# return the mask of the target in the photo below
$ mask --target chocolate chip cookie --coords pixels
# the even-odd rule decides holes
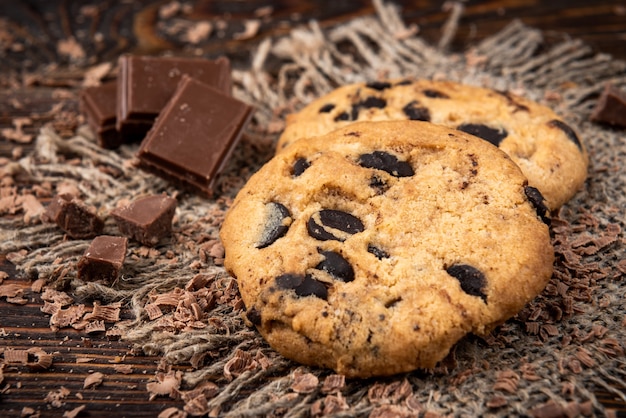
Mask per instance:
[[[497,146],[509,155],[519,166],[528,179],[530,185],[539,189],[545,197],[547,205],[554,211],[570,199],[582,186],[587,175],[588,157],[584,145],[573,129],[549,108],[510,93],[444,81],[418,80],[398,80],[387,82],[361,83],[344,86],[314,101],[297,113],[287,117],[287,125],[277,144],[278,152],[299,138],[321,135],[356,121],[373,121],[403,119],[426,121],[455,128],[477,136]]]
[[[527,184],[526,178],[506,154],[475,136],[434,124],[415,121],[357,122],[323,136],[293,143],[254,174],[238,194],[223,223],[221,233],[227,270],[236,277],[249,319],[274,349],[289,358],[310,365],[333,368],[339,373],[355,377],[386,375],[435,366],[459,339],[469,333],[484,334],[515,314],[544,288],[552,273],[553,253],[549,233],[549,211],[540,192]]]

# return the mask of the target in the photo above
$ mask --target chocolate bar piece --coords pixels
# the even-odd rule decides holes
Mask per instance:
[[[99,86],[84,88],[80,94],[80,111],[85,115],[90,126],[97,136],[99,145],[105,148],[112,149],[116,148],[123,143],[124,139],[116,127],[117,95],[117,82],[109,82]]]
[[[591,120],[595,122],[605,123],[617,126],[626,127],[626,92],[609,83],[605,87],[591,116]]]
[[[54,197],[46,209],[43,215],[43,220],[56,223],[62,229],[71,237],[77,239],[91,238],[101,233],[104,226],[104,221],[96,214],[96,210],[93,206],[88,206],[82,201],[69,194],[61,194]]]
[[[186,76],[181,79],[179,87],[173,97],[159,115],[153,127],[143,141],[137,154],[141,167],[186,186],[191,186],[209,196],[213,196],[213,191],[217,178],[240,137],[241,133],[251,114],[251,106],[224,94],[210,86]]]
[[[153,195],[144,197],[138,199],[126,206],[112,211],[111,215],[116,220],[118,227],[123,235],[134,239],[147,246],[153,246],[157,244],[161,238],[165,237],[171,234],[172,228],[172,220],[176,207],[176,199],[163,195]]]
[[[85,281],[100,281],[113,282],[118,278],[125,259],[127,247],[127,238],[114,236],[100,235],[93,239],[89,247],[79,261],[77,267],[77,274],[79,279]]]
[[[117,129],[125,136],[144,136],[153,124],[156,117],[169,100],[176,89],[181,77],[186,74],[203,82],[213,86],[225,94],[230,95],[231,91],[231,78],[230,63],[227,58],[221,57],[214,61],[200,58],[160,57],[124,55],[119,58],[119,66],[117,100]]]

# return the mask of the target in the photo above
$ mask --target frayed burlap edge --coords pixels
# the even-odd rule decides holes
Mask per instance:
[[[89,241],[67,239],[52,225],[39,223],[37,219],[2,219],[0,251],[9,256],[23,276],[44,278],[54,287],[68,289],[78,301],[125,302],[134,313],[134,321],[118,325],[124,336],[148,354],[162,355],[167,364],[187,364],[206,357],[182,376],[182,389],[188,390],[204,382],[214,382],[220,389],[195,409],[223,416],[305,415],[360,416],[412,416],[423,414],[466,416],[528,416],[541,407],[557,409],[568,415],[585,412],[600,416],[608,413],[593,393],[599,388],[626,402],[626,369],[624,365],[624,272],[626,268],[623,239],[626,175],[622,162],[626,156],[624,133],[589,123],[588,117],[605,82],[626,86],[626,63],[598,53],[576,39],[564,39],[549,45],[541,32],[515,21],[498,33],[461,53],[446,52],[462,10],[462,3],[454,3],[437,47],[429,44],[415,34],[417,28],[404,25],[396,6],[374,1],[378,15],[358,18],[333,28],[321,29],[316,22],[294,30],[286,37],[261,41],[249,69],[234,71],[235,96],[256,106],[255,119],[221,180],[219,198],[208,199],[181,192],[166,182],[138,170],[132,163],[135,146],[124,146],[116,152],[98,149],[90,132],[81,128],[73,139],[62,139],[48,127],[40,132],[34,153],[5,168],[15,178],[32,183],[73,184],[89,204],[95,204],[104,216],[117,202],[144,194],[167,192],[179,200],[172,239],[157,248],[157,262],[132,243],[122,279],[112,286],[77,281],[74,267]],[[247,177],[272,155],[272,145],[285,115],[343,83],[399,77],[447,79],[514,92],[548,105],[575,126],[589,148],[592,162],[586,187],[559,213],[554,225],[555,275],[545,292],[522,312],[483,341],[471,337],[461,341],[447,362],[434,371],[421,371],[391,378],[349,382],[332,389],[336,376],[328,371],[301,367],[278,356],[242,321],[240,301],[234,296],[208,311],[201,330],[168,330],[148,318],[145,308],[148,297],[182,287],[200,273],[223,290],[233,286],[217,255],[207,257],[202,242],[215,242],[224,212]],[[66,165],[59,156],[80,157],[80,165]],[[282,61],[277,75],[267,70],[271,60]],[[115,226],[108,220],[104,233],[117,234]],[[302,388],[303,375],[315,384]]]

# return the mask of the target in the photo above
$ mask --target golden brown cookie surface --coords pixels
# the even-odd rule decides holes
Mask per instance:
[[[322,135],[356,121],[408,120],[422,120],[458,129],[480,137],[496,145],[510,156],[520,167],[528,179],[530,185],[539,189],[546,199],[547,205],[554,210],[563,205],[581,188],[587,175],[588,157],[584,145],[573,130],[549,108],[513,94],[446,81],[417,80],[413,81],[396,81],[353,84],[341,87],[314,101],[297,113],[287,117],[287,125],[277,144],[277,153],[297,139]]]
[[[500,150],[474,136],[429,123],[406,121],[356,123],[319,138],[294,143],[260,169],[239,193],[224,222],[220,235],[226,251],[225,267],[237,278],[248,316],[272,347],[287,357],[306,364],[329,367],[348,376],[388,375],[436,365],[459,339],[471,332],[484,334],[516,313],[543,289],[551,275],[553,258],[545,209],[540,193],[528,185],[518,167]]]

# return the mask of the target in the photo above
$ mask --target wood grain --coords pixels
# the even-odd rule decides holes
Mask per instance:
[[[192,19],[226,22],[223,31],[191,49],[181,40],[159,26],[158,9],[166,2],[149,0],[131,2],[66,0],[62,1],[32,0],[15,2],[0,1],[0,32],[11,34],[7,42],[0,40],[0,129],[11,128],[15,117],[29,117],[34,122],[25,128],[24,133],[34,135],[43,124],[56,121],[63,110],[77,110],[76,94],[86,68],[102,62],[113,62],[122,52],[155,53],[167,50],[211,56],[226,53],[236,66],[247,64],[252,50],[263,37],[284,35],[293,27],[317,18],[322,26],[334,25],[358,16],[373,13],[372,2],[362,0],[309,2],[300,0],[262,1],[258,0],[232,1],[195,0],[189,15]],[[28,304],[14,305],[0,300],[0,345],[6,349],[28,349],[36,346],[54,355],[52,368],[37,373],[21,365],[5,365],[0,392],[1,416],[19,416],[26,407],[33,408],[44,416],[61,416],[63,412],[86,404],[85,416],[106,417],[113,413],[123,416],[155,416],[169,406],[181,406],[182,402],[163,397],[150,401],[145,387],[158,370],[159,358],[133,354],[132,347],[123,342],[108,339],[102,334],[87,335],[73,330],[52,331],[49,327],[49,317],[40,310],[42,303],[40,296],[30,290],[30,282],[16,275],[10,264],[0,256],[0,268],[10,274],[3,284],[15,284],[24,288]],[[459,50],[496,32],[515,19],[543,30],[546,36],[561,39],[565,37],[580,38],[598,51],[626,60],[626,6],[620,1],[561,0],[548,2],[536,0],[477,0],[464,2],[464,12],[450,48]],[[400,1],[405,22],[417,24],[422,37],[434,44],[440,39],[442,27],[449,15],[440,2],[425,0]],[[60,53],[60,44],[73,38],[87,56],[77,65],[70,55]],[[596,393],[603,404],[617,409],[618,416],[626,416],[626,405],[605,389]],[[235,40],[233,35],[242,31],[249,19],[261,19],[260,31],[248,39]],[[60,407],[53,406],[45,397],[63,387],[69,390]],[[104,373],[103,383],[93,388],[83,388],[84,379],[92,372]],[[17,145],[2,139],[0,143],[0,157],[12,158]],[[114,367],[121,363],[131,366],[130,374],[118,373]],[[259,15],[259,11],[270,6],[272,11],[268,18]],[[22,151],[27,153],[29,145],[25,144]],[[129,318],[130,312],[124,311],[122,315]],[[66,92],[60,100],[59,91]]]

